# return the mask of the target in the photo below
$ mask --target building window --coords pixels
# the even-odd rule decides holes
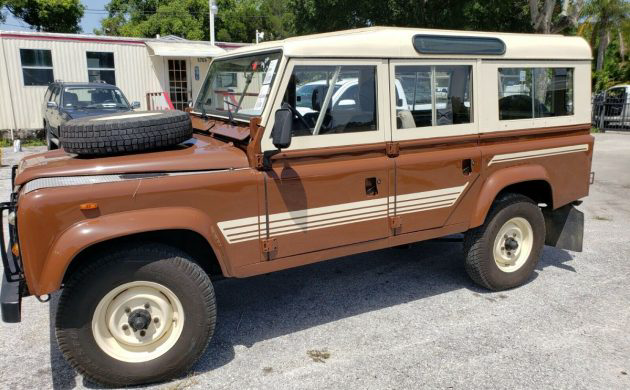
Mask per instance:
[[[24,84],[26,86],[44,86],[54,81],[52,58],[50,50],[30,49],[20,49],[20,55],[23,74]]]
[[[574,111],[573,100],[573,68],[499,68],[499,120],[526,119],[572,115]]]
[[[104,82],[112,85],[116,85],[115,71],[114,58],[114,54],[109,52],[86,52],[87,61],[88,75],[89,82]]]
[[[472,66],[468,65],[420,66],[403,66],[395,66],[396,113],[397,129],[464,124],[472,122]]]

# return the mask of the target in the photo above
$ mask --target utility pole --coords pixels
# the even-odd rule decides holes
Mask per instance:
[[[258,44],[260,40],[264,39],[264,37],[265,33],[262,31],[256,30],[256,44]]]
[[[218,9],[217,5],[215,4],[215,0],[209,0],[209,22],[210,42],[213,46],[215,43],[214,15],[217,13]]]

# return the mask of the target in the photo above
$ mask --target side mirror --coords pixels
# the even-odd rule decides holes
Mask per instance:
[[[56,102],[52,101],[48,101],[47,104],[47,108],[56,108],[58,107]]]
[[[140,108],[141,105],[139,101],[133,101],[131,104],[131,108],[134,109]]]
[[[274,124],[271,135],[273,144],[277,149],[282,149],[287,148],[291,145],[292,128],[293,114],[291,110],[287,108],[280,108],[275,113],[275,119]]]

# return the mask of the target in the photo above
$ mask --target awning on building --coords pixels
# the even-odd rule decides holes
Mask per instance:
[[[175,42],[153,41],[146,41],[145,43],[152,52],[152,55],[170,57],[214,57],[227,52],[223,49],[214,45],[196,42]]]

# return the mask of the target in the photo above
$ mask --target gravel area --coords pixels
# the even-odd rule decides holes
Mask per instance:
[[[581,254],[546,247],[534,277],[525,287],[494,294],[472,285],[463,268],[460,243],[435,240],[416,244],[407,249],[393,248],[241,280],[222,280],[215,284],[219,310],[216,334],[203,357],[188,377],[153,387],[169,389],[270,388],[274,389],[413,388],[541,388],[630,389],[630,134],[597,134],[594,160],[595,182],[581,209],[586,213],[585,250]],[[53,322],[57,296],[48,303],[40,303],[33,298],[23,300],[23,323],[16,325],[0,323],[0,388],[20,389],[47,388],[64,389],[98,387],[75,373],[62,358],[55,341]],[[3,149],[1,198],[8,198],[9,166],[16,158],[9,147]]]

